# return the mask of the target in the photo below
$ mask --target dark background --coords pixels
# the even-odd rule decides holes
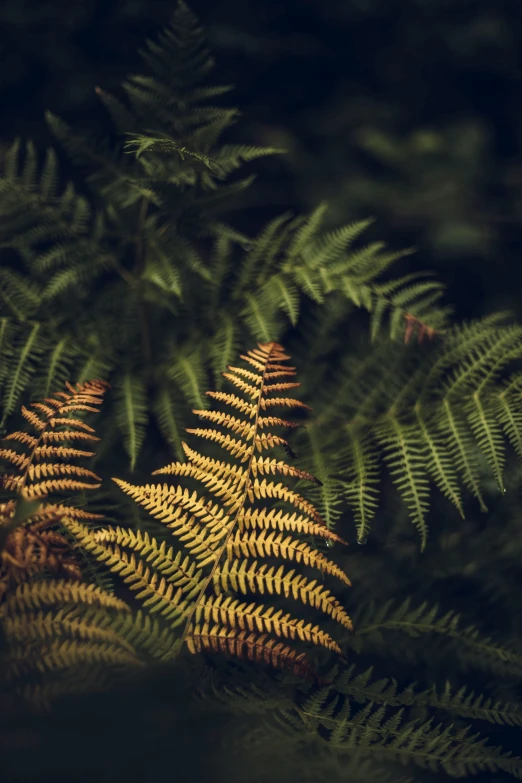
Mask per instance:
[[[326,227],[337,226],[357,218],[375,214],[374,236],[396,247],[416,245],[418,267],[433,268],[448,285],[459,316],[465,318],[506,307],[521,315],[519,260],[522,202],[522,162],[520,157],[521,87],[518,49],[521,36],[522,4],[505,0],[399,0],[261,0],[194,0],[190,5],[204,27],[216,58],[216,81],[238,85],[225,102],[239,107],[245,115],[224,140],[285,146],[289,153],[257,164],[257,184],[241,197],[241,211],[233,213],[235,225],[245,230],[262,225],[267,217],[284,209],[309,210],[324,198],[330,203]],[[143,71],[137,49],[169,19],[174,6],[163,0],[89,0],[80,4],[62,0],[4,0],[0,8],[0,98],[3,110],[0,120],[0,138],[4,144],[17,135],[34,139],[39,147],[52,143],[42,115],[47,108],[82,128],[105,127],[106,118],[94,92],[95,84],[117,94],[120,82],[130,73]],[[64,175],[75,177],[65,162]]]

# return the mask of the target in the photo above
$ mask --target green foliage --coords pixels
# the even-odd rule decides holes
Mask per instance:
[[[275,340],[301,321],[301,311],[308,300],[327,307],[334,292],[341,291],[348,302],[369,312],[372,335],[377,340],[385,324],[393,340],[403,337],[405,317],[413,317],[432,330],[444,330],[448,311],[439,301],[442,286],[415,273],[392,280],[384,279],[393,264],[411,251],[388,253],[379,241],[352,248],[371,221],[359,221],[329,232],[320,231],[326,208],[322,203],[307,216],[278,215],[251,239],[218,218],[230,196],[248,186],[253,177],[232,178],[242,166],[262,156],[283,151],[276,148],[221,143],[220,137],[237,118],[238,110],[206,105],[208,100],[226,93],[231,88],[204,84],[214,65],[194,17],[183,3],[178,4],[170,25],[141,53],[151,75],[130,77],[123,85],[123,99],[96,91],[114,121],[113,139],[93,139],[48,113],[49,126],[81,173],[80,184],[61,183],[57,153],[49,148],[41,162],[32,143],[16,140],[6,152],[0,179],[0,212],[3,230],[2,246],[6,261],[0,271],[2,428],[25,395],[43,396],[67,377],[82,381],[96,376],[113,382],[115,410],[106,409],[113,426],[111,445],[123,444],[133,471],[148,436],[145,427],[149,413],[163,438],[180,455],[179,429],[190,405],[206,406],[201,392],[209,382],[208,368],[217,378],[235,351],[252,339]]]
[[[317,381],[307,389],[309,401],[323,411],[314,452],[324,454],[322,500],[330,526],[340,517],[340,498],[346,499],[353,511],[359,541],[365,541],[378,508],[380,466],[386,465],[425,547],[433,483],[464,516],[463,490],[469,491],[485,510],[484,484],[489,469],[502,492],[506,439],[522,454],[520,420],[516,405],[517,374],[502,384],[498,380],[517,355],[518,328],[489,319],[482,325],[448,328],[449,309],[441,303],[441,284],[415,272],[390,278],[391,267],[410,252],[386,252],[380,241],[354,247],[371,220],[356,221],[331,231],[320,231],[327,207],[322,203],[307,216],[278,215],[251,239],[216,218],[218,205],[250,178],[228,180],[244,163],[279,149],[220,143],[220,137],[235,119],[238,112],[204,103],[230,88],[203,84],[213,67],[202,32],[188,8],[180,3],[169,26],[142,54],[151,76],[131,76],[123,86],[126,102],[97,90],[115,125],[114,143],[90,139],[51,116],[48,122],[74,162],[84,170],[83,194],[71,182],[61,188],[57,154],[50,148],[41,163],[32,144],[16,141],[7,152],[0,181],[0,211],[3,220],[6,263],[0,271],[1,330],[0,335],[2,428],[27,393],[35,400],[69,377],[82,381],[96,376],[113,382],[115,409],[107,408],[109,447],[124,446],[132,472],[137,468],[152,425],[180,458],[180,428],[190,405],[205,408],[204,387],[219,376],[236,351],[253,339],[280,340],[296,325],[307,335],[312,311],[322,326],[306,347],[318,365],[328,367],[328,353],[336,344],[335,333],[351,327],[346,317],[357,309],[366,310],[373,349],[366,344],[362,361],[350,349],[344,353],[338,379],[307,373]],[[386,344],[384,324],[392,341],[421,342],[420,348]],[[11,260],[13,251],[21,263],[16,269]]]
[[[505,491],[504,471],[508,444],[519,457],[521,453],[522,421],[519,408],[521,326],[509,323],[509,315],[498,313],[465,325],[453,326],[439,339],[406,348],[383,343],[372,350],[346,355],[336,377],[325,367],[325,375],[317,368],[308,376],[307,391],[321,413],[311,426],[319,432],[326,426],[327,437],[320,442],[327,463],[324,469],[337,493],[342,493],[352,508],[360,543],[366,540],[378,508],[381,468],[387,469],[421,537],[421,549],[426,547],[431,486],[435,486],[464,518],[464,495],[466,491],[474,497],[483,513],[487,510],[485,493],[494,496]],[[298,435],[297,443],[307,449],[307,436]]]
[[[355,780],[371,773],[381,778],[381,765],[386,765],[391,780],[400,781],[399,765],[461,777],[489,770],[521,777],[522,760],[476,730],[475,722],[499,726],[522,726],[520,700],[496,695],[497,682],[468,687],[461,674],[471,668],[513,683],[522,679],[522,657],[519,646],[466,621],[463,613],[403,594],[411,579],[394,553],[378,582],[370,563],[359,563],[359,595],[355,601],[355,636],[346,622],[341,656],[332,667],[328,650],[340,651],[327,641],[317,658],[324,673],[309,687],[285,674],[281,680],[254,669],[218,670],[208,679],[194,669],[193,696],[204,709],[219,709],[226,717],[229,735],[228,757],[237,769],[242,753],[252,764],[263,748],[271,748],[270,764],[259,763],[256,781],[268,780],[280,753],[285,757],[278,769],[310,781],[327,772],[334,782],[350,771]],[[299,628],[301,639],[315,638],[316,629],[281,612],[252,613],[255,604],[238,601],[236,595],[268,590],[281,596],[285,580],[291,595],[295,569],[286,574],[253,563],[248,578],[257,572],[257,588],[225,562],[206,577],[201,569],[215,560],[214,542],[222,553],[229,539],[216,532],[218,506],[182,488],[148,484],[140,488],[117,479],[116,483],[171,528],[195,560],[143,530],[120,526],[91,528],[89,514],[70,506],[60,521],[88,565],[91,557],[121,577],[142,605],[138,610],[103,585],[104,575],[91,568],[81,569],[85,582],[28,575],[0,601],[0,614],[8,641],[6,695],[14,687],[20,698],[43,710],[60,695],[75,693],[87,687],[99,690],[123,675],[125,688],[133,688],[132,672],[174,660],[181,650],[187,629],[180,639],[175,630],[192,618],[191,602],[203,596],[210,577],[218,581],[217,597],[206,596],[201,606],[237,614],[240,627],[248,615],[284,637]],[[188,462],[172,464],[157,472],[199,478],[211,493],[235,509],[243,503],[237,490],[238,466],[223,473],[226,463],[203,457],[185,446]],[[18,431],[11,436],[36,452],[42,448],[65,458],[70,450],[38,445],[67,437],[68,432],[56,431],[56,407],[64,406],[64,412],[90,410],[88,389],[75,391],[77,400],[34,405],[40,416],[26,410],[24,416],[40,432],[40,440]],[[67,466],[41,464],[36,470],[12,450],[3,455],[34,482],[24,488],[32,499],[53,488],[64,489],[67,481],[40,482],[40,469],[47,476],[67,472]],[[258,558],[291,556],[289,552],[265,551],[265,530],[256,538],[248,531],[248,549]],[[317,580],[308,583],[310,604],[319,607],[328,593]],[[413,570],[432,595],[436,576],[428,559],[425,568]],[[318,482],[316,491],[334,517],[336,510],[328,487]],[[247,397],[257,392],[236,373],[225,374]],[[315,552],[316,566],[340,576],[339,566]],[[324,478],[329,479],[312,435],[312,460]],[[213,651],[229,649],[217,625],[215,643],[202,645]],[[343,541],[319,524],[309,526],[327,540]],[[395,581],[395,591],[403,600],[383,600],[383,593]],[[291,524],[295,517],[278,513],[273,526]],[[222,401],[249,408],[246,400],[227,394]],[[260,372],[261,349],[249,353],[252,365]],[[199,411],[217,425],[223,416],[219,411]],[[311,478],[300,470],[277,463],[298,479]],[[292,491],[286,499],[302,507],[304,498]],[[242,441],[228,439],[224,448],[234,453]],[[35,525],[44,508],[28,509]],[[189,509],[193,515],[172,513],[175,504]],[[220,523],[225,534],[233,532],[226,515]],[[205,438],[218,431],[198,429],[193,432]],[[471,560],[459,573],[476,573]],[[131,396],[135,393],[128,377],[125,386]],[[230,428],[237,429],[238,419],[229,419]],[[285,385],[276,380],[275,386],[282,394]],[[210,520],[211,534],[203,530]],[[256,509],[260,520],[266,510]],[[312,551],[301,546],[302,556]],[[202,648],[192,643],[192,653]],[[257,664],[257,655],[246,656]]]
[[[348,699],[342,699],[326,707],[315,695],[298,712],[306,727],[308,734],[318,734],[335,754],[359,752],[370,754],[378,761],[394,758],[405,764],[413,762],[419,766],[435,772],[443,771],[453,777],[463,777],[484,770],[504,770],[519,778],[522,774],[522,761],[498,747],[487,745],[487,739],[470,734],[470,727],[455,730],[452,726],[434,725],[432,719],[425,722],[403,720],[403,710],[394,711],[370,703],[360,711],[354,712]]]

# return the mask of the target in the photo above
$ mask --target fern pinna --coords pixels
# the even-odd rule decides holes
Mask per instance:
[[[207,650],[219,651],[289,669],[298,675],[313,676],[313,669],[306,655],[288,643],[297,639],[341,653],[340,647],[328,633],[312,623],[296,619],[291,613],[251,601],[251,594],[290,597],[322,610],[349,630],[352,626],[349,616],[323,583],[284,566],[260,561],[267,557],[297,562],[338,578],[347,586],[351,582],[341,569],[308,543],[293,536],[298,533],[344,543],[340,537],[330,531],[312,504],[290,489],[265,477],[273,473],[318,482],[312,475],[261,453],[277,445],[291,450],[285,439],[271,432],[273,426],[294,427],[299,425],[270,414],[278,406],[309,408],[300,401],[287,397],[285,392],[301,384],[281,380],[295,375],[295,369],[284,364],[288,357],[279,343],[264,343],[241,357],[251,368],[229,367],[223,376],[238,389],[239,393],[207,392],[209,396],[240,412],[240,416],[208,409],[193,411],[213,427],[186,430],[194,435],[215,442],[234,458],[234,464],[204,456],[183,443],[187,463],[175,462],[153,473],[190,478],[202,484],[214,498],[207,502],[205,498],[180,486],[158,485],[134,486],[115,477],[117,485],[168,527],[173,535],[182,543],[187,554],[157,542],[147,534],[116,527],[93,531],[77,520],[66,519],[68,529],[86,549],[121,577],[151,611],[160,613],[172,627],[185,626],[175,654],[185,642],[191,653]],[[274,508],[255,507],[256,500],[283,501],[299,510],[291,514]],[[234,433],[219,431],[218,426]]]

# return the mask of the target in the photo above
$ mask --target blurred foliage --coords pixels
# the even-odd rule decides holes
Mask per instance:
[[[519,307],[510,292],[513,282],[522,282],[514,266],[520,235],[522,162],[519,154],[520,80],[518,53],[522,16],[521,4],[499,0],[457,1],[410,0],[394,3],[371,0],[244,3],[222,1],[211,14],[214,24],[209,31],[215,45],[228,52],[236,65],[240,90],[239,98],[256,142],[283,145],[291,152],[282,161],[289,169],[282,183],[280,174],[271,186],[278,203],[290,203],[305,207],[324,197],[332,206],[329,217],[334,224],[341,216],[374,214],[399,242],[415,242],[429,268],[438,267],[444,280],[454,288],[460,311],[466,316],[507,306]],[[266,200],[270,195],[257,189],[251,199]]]
[[[230,140],[286,147],[287,157],[264,165],[263,183],[240,198],[245,231],[253,220],[258,228],[272,207],[293,207],[305,212],[324,199],[330,203],[330,226],[374,214],[390,234],[384,239],[418,246],[427,267],[437,267],[443,280],[453,288],[459,313],[468,317],[508,306],[522,310],[512,295],[513,285],[522,281],[516,265],[522,208],[522,162],[520,154],[520,77],[518,49],[522,24],[522,4],[510,0],[403,0],[399,3],[380,0],[246,0],[242,4],[234,0],[195,0],[191,6],[205,27],[225,80],[239,85],[233,99],[243,110],[245,118]],[[104,121],[93,92],[97,83],[110,92],[138,63],[136,50],[169,16],[172,3],[138,0],[91,0],[76,6],[59,0],[4,0],[0,9],[0,50],[3,54],[0,99],[15,110],[3,114],[1,136],[11,138],[18,133],[44,144],[50,143],[43,121],[44,108],[62,114],[65,119],[101,125]]]

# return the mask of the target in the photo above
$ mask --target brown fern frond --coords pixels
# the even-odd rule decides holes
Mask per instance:
[[[300,426],[274,415],[261,416],[262,411],[280,406],[310,410],[309,406],[285,394],[300,384],[281,380],[295,374],[295,368],[284,365],[289,358],[277,342],[262,344],[242,357],[249,369],[229,365],[223,377],[234,386],[237,393],[207,392],[209,396],[235,410],[233,414],[226,411],[192,411],[210,426],[186,430],[190,433],[222,448],[226,459],[207,458],[183,443],[186,462],[175,462],[154,472],[197,482],[205,492],[192,491],[178,483],[136,486],[115,477],[117,485],[170,530],[185,554],[140,532],[114,528],[92,531],[75,519],[67,519],[65,524],[81,544],[122,579],[141,601],[173,628],[184,624],[180,647],[186,642],[189,651],[214,650],[281,667],[309,676],[313,670],[305,654],[289,644],[310,643],[341,654],[340,646],[320,627],[289,612],[252,601],[261,593],[320,610],[350,631],[353,625],[344,608],[322,583],[324,576],[333,576],[347,586],[351,582],[339,566],[297,535],[315,536],[345,544],[342,538],[331,532],[313,504],[285,484],[271,480],[274,475],[320,483],[314,476],[264,452],[282,446],[289,455],[293,453],[287,440],[271,431],[276,426],[289,428]],[[319,571],[321,582],[297,570],[304,567]],[[294,562],[295,568],[272,564],[274,560]],[[283,506],[293,506],[299,512],[286,510]]]
[[[187,639],[187,645],[190,651],[194,653],[199,652],[205,649],[245,658],[255,662],[263,662],[277,668],[283,668],[291,671],[295,674],[310,680],[316,679],[315,671],[307,659],[305,653],[299,653],[294,649],[270,637],[266,634],[259,635],[234,628],[227,628],[217,624],[211,627],[207,624],[200,626],[196,624]]]
[[[98,412],[98,408],[92,406],[101,404],[103,395],[109,386],[106,382],[92,381],[73,387],[70,383],[65,383],[70,393],[57,392],[55,397],[61,397],[62,401],[50,397],[43,400],[47,405],[36,402],[31,404],[41,415],[22,406],[22,415],[39,433],[37,439],[23,432],[16,432],[6,436],[4,440],[15,440],[29,447],[31,453],[22,455],[7,449],[0,449],[0,457],[9,461],[21,470],[21,475],[8,474],[2,478],[4,486],[8,486],[10,481],[15,481],[17,490],[24,499],[29,500],[36,498],[40,499],[54,489],[53,482],[34,482],[42,476],[59,476],[65,473],[90,476],[97,481],[102,481],[95,473],[71,466],[54,463],[39,463],[42,459],[52,456],[68,459],[79,456],[84,457],[93,456],[94,452],[83,451],[64,446],[58,447],[46,445],[50,443],[77,439],[98,441],[92,429],[79,420],[65,417],[64,413],[82,410]],[[60,490],[77,489],[78,482],[66,479],[58,480]],[[101,485],[82,484],[80,488],[94,488]],[[68,426],[67,430],[56,430],[56,426]],[[81,432],[71,429],[71,425],[79,428],[86,431]]]
[[[63,504],[41,502],[52,492],[67,492],[98,488],[101,480],[93,471],[66,463],[42,461],[48,458],[65,459],[80,456],[93,456],[93,452],[78,450],[65,445],[59,446],[49,445],[74,440],[98,441],[93,429],[81,421],[66,414],[82,410],[97,412],[109,384],[100,380],[74,386],[66,382],[67,392],[57,392],[54,398],[47,398],[42,402],[31,403],[32,411],[22,406],[22,415],[37,432],[36,437],[20,430],[3,438],[19,444],[28,451],[22,454],[12,449],[0,449],[0,456],[16,468],[18,473],[6,473],[1,480],[3,488],[16,492],[18,499],[14,498],[0,505],[0,529],[6,536],[0,556],[0,597],[6,593],[9,587],[45,570],[51,574],[69,579],[80,579],[81,575],[79,564],[69,542],[61,533],[53,529],[65,514],[82,519],[102,519],[102,515],[82,511]],[[17,518],[22,503],[29,511],[22,519]],[[96,483],[78,480],[78,477],[94,479]]]

